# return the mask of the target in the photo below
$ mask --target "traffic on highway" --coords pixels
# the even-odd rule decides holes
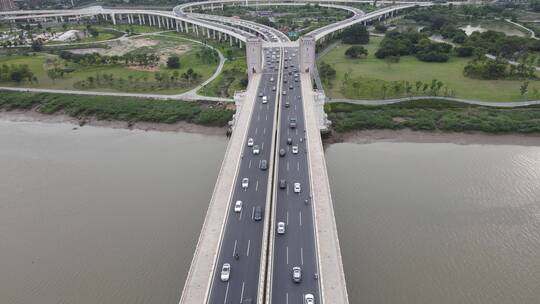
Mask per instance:
[[[264,221],[266,210],[269,179],[271,173],[268,169],[273,158],[272,143],[277,102],[277,90],[271,90],[277,85],[278,79],[281,53],[278,48],[267,48],[263,50],[264,61],[263,70],[250,120],[250,124],[245,136],[245,140],[240,163],[236,178],[236,183],[231,198],[219,254],[210,292],[209,303],[256,303],[259,284],[263,233],[265,225]],[[244,132],[243,129],[236,132]]]
[[[309,178],[304,115],[298,59],[298,48],[285,48],[283,57],[282,84],[282,93],[280,102],[277,147],[279,151],[279,158],[276,165],[275,196],[275,229],[273,233],[274,243],[272,255],[271,294],[271,303],[282,304],[297,303],[301,304],[314,303],[320,303],[319,298],[318,266],[316,253],[315,236],[310,182]]]

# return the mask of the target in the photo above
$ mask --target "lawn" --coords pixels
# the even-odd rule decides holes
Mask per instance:
[[[74,68],[74,72],[70,73],[62,79],[53,80],[47,76],[47,59],[57,58],[56,55],[41,53],[34,55],[25,56],[21,55],[5,56],[0,56],[0,64],[27,64],[38,79],[38,83],[29,83],[25,82],[20,84],[9,82],[0,83],[3,86],[14,86],[40,88],[65,89],[81,89],[90,90],[90,88],[81,87],[80,82],[85,80],[89,77],[97,77],[97,75],[110,74],[114,75],[114,79],[124,79],[109,85],[101,85],[97,87],[92,87],[91,90],[110,91],[147,92],[165,94],[172,94],[184,92],[194,87],[210,77],[214,72],[217,66],[217,62],[213,63],[205,63],[196,55],[204,46],[192,42],[176,40],[172,41],[165,37],[154,37],[160,43],[154,46],[137,49],[131,52],[149,51],[153,51],[157,49],[165,49],[181,45],[189,46],[189,50],[185,53],[180,55],[181,68],[173,70],[161,65],[158,72],[171,74],[176,70],[181,75],[190,68],[202,76],[197,80],[182,86],[159,86],[154,77],[155,72],[131,69],[120,64],[112,66],[80,66],[70,62],[68,66]]]
[[[482,80],[466,78],[463,74],[463,68],[470,59],[453,57],[446,63],[430,63],[422,62],[411,56],[403,56],[399,62],[388,66],[385,61],[375,58],[374,54],[382,38],[378,37],[370,37],[370,43],[367,47],[369,54],[367,58],[355,59],[347,59],[344,54],[349,45],[340,45],[329,52],[320,59],[335,68],[337,72],[336,78],[331,82],[332,86],[326,85],[325,90],[330,97],[337,98],[380,99],[385,96],[380,88],[384,82],[399,81],[409,81],[413,86],[416,81],[430,83],[434,79],[442,81],[449,91],[454,91],[455,97],[487,101],[517,101],[523,99],[520,93],[520,85],[524,82],[513,80]],[[535,88],[540,89],[540,80],[531,80],[529,84],[529,93]],[[345,75],[348,71],[351,80],[345,85]],[[352,84],[355,81],[359,82],[361,88],[354,88]],[[527,99],[539,99],[531,94]],[[389,95],[385,97],[398,97]]]
[[[246,89],[241,80],[246,77],[246,62],[244,58],[241,58],[230,61],[226,61],[222,73],[215,79],[200,90],[199,94],[207,96],[224,97],[232,98],[234,96],[234,92]]]

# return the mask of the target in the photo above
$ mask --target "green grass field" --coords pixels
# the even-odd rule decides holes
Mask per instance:
[[[434,79],[442,81],[449,90],[455,91],[455,97],[487,101],[518,101],[523,99],[520,92],[521,81],[509,80],[482,80],[466,78],[463,74],[463,68],[470,59],[453,57],[446,63],[432,63],[422,62],[411,56],[403,56],[399,63],[393,64],[389,67],[384,60],[376,59],[374,55],[382,38],[378,37],[371,37],[370,43],[367,47],[369,54],[367,58],[355,59],[347,59],[344,54],[349,45],[339,45],[324,56],[320,60],[330,64],[338,73],[331,86],[324,87],[330,97],[337,98],[380,99],[384,96],[379,86],[385,81],[402,81],[406,80],[413,84],[417,81],[430,82]],[[370,84],[361,89],[356,89],[350,84],[354,81],[348,81],[349,85],[344,84],[344,76],[348,71],[352,80]],[[540,80],[531,80],[529,84],[529,93],[535,88],[540,89]],[[532,93],[526,96],[527,99],[540,99],[540,95],[535,97]],[[386,97],[399,97],[386,95]]]
[[[197,80],[185,87],[172,87],[168,88],[158,87],[151,87],[147,84],[155,81],[153,72],[137,70],[128,68],[122,65],[108,66],[78,66],[71,63],[68,65],[76,70],[61,79],[53,80],[47,76],[47,58],[54,58],[57,56],[51,54],[41,53],[34,55],[25,56],[21,55],[9,56],[0,56],[0,64],[27,64],[34,73],[38,79],[37,83],[31,83],[25,82],[18,84],[11,82],[0,83],[3,86],[14,86],[40,88],[65,89],[67,90],[75,88],[77,83],[86,79],[90,76],[94,77],[98,74],[113,74],[116,79],[123,78],[126,82],[122,85],[116,85],[108,87],[104,86],[93,88],[93,90],[106,91],[151,92],[151,93],[170,94],[180,93],[189,90],[210,77],[214,72],[218,63],[203,63],[201,59],[197,57],[197,53],[203,46],[192,42],[176,40],[172,41],[165,37],[156,37],[155,39],[161,42],[157,45],[148,48],[158,48],[176,46],[180,44],[188,45],[191,49],[180,56],[181,68],[175,69],[181,74],[191,68],[202,76]],[[161,66],[159,71],[171,74],[174,70]],[[127,82],[128,79],[132,79],[132,82]],[[139,85],[142,83],[146,85]]]
[[[245,77],[246,71],[246,62],[244,58],[241,58],[230,61],[226,61],[222,72],[219,76],[200,90],[199,94],[207,96],[220,97],[227,97],[232,98],[235,91],[245,90],[245,86],[242,86],[241,79]]]

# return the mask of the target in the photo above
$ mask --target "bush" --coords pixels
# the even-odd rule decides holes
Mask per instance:
[[[169,56],[167,60],[167,67],[173,69],[177,69],[181,67],[180,60],[179,56],[173,55],[174,56]]]
[[[458,57],[469,57],[473,55],[474,48],[468,46],[464,46],[462,47],[458,47],[455,49]]]
[[[351,46],[344,52],[345,56],[352,58],[357,58],[362,55],[366,56],[368,55],[368,51],[362,46]]]

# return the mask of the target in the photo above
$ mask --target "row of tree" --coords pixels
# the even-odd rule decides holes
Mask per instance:
[[[419,60],[429,62],[446,62],[449,58],[449,54],[452,49],[452,45],[445,43],[439,43],[428,40],[430,39],[424,34],[412,31],[406,32],[392,31],[387,33],[384,39],[382,40],[378,50],[376,51],[375,56],[380,59],[383,59],[390,56],[394,56],[415,55]]]
[[[464,75],[471,78],[494,80],[492,79],[532,79],[536,78],[536,73],[535,58],[528,60],[525,58],[515,64],[511,64],[499,57],[493,59],[482,56],[483,57],[476,58],[470,61],[464,68]]]
[[[111,56],[100,55],[99,53],[83,54],[77,54],[67,51],[60,51],[59,55],[61,59],[83,65],[113,65],[123,63],[127,65],[129,64],[133,65],[146,66],[156,66],[159,62],[160,57],[154,54],[148,53],[128,53],[124,55],[120,56],[115,55]]]
[[[12,65],[3,64],[0,68],[0,80],[4,82],[14,82],[18,83],[25,82],[37,82],[37,78],[34,74],[26,64]]]

